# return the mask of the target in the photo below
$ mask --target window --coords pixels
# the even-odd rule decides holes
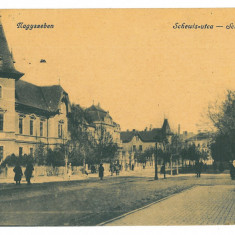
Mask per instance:
[[[136,151],[136,145],[133,145],[133,151]]]
[[[61,127],[63,127],[61,123],[59,123],[58,126],[58,137],[61,138],[62,138],[63,132],[63,128]]]
[[[30,135],[33,135],[33,120],[31,118],[30,123]]]
[[[33,148],[30,148],[30,156],[33,156]]]
[[[42,138],[43,134],[43,121],[40,121],[40,135]]]
[[[2,86],[0,86],[0,100],[2,97]]]
[[[139,151],[142,151],[142,145],[139,145]]]
[[[139,137],[137,135],[136,137],[136,141],[139,141]]]
[[[19,120],[19,134],[23,134],[23,118],[20,117]]]
[[[23,147],[19,147],[19,156],[22,157],[23,153]]]
[[[0,146],[0,163],[3,158],[3,146]]]
[[[3,114],[0,114],[0,131],[4,131],[3,130],[4,119]]]

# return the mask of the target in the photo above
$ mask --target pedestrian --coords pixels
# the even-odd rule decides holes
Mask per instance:
[[[96,168],[93,164],[91,167],[91,173],[96,173]]]
[[[119,169],[120,169],[118,164],[116,164],[115,167],[116,176],[119,175]]]
[[[132,164],[132,171],[134,171],[134,164]]]
[[[233,164],[231,162],[230,167],[230,176],[232,180],[235,180],[235,168]]]
[[[5,176],[7,179],[8,173],[8,165],[6,163],[5,170]]]
[[[69,181],[72,175],[72,167],[71,163],[69,163],[67,171],[68,171],[68,175]],[[86,171],[85,170],[85,172],[86,172]]]
[[[17,162],[15,168],[12,170],[15,172],[14,181],[16,181],[16,184],[20,184],[21,179],[23,174],[22,171],[21,167],[20,166],[19,162]]]
[[[114,167],[113,163],[110,163],[110,168],[111,176],[113,176],[114,171]]]
[[[102,162],[99,167],[99,174],[100,180],[103,180],[104,172],[104,168]]]
[[[30,162],[28,162],[26,167],[25,174],[26,180],[28,185],[31,184],[30,179],[31,181],[32,174],[34,170],[33,164]]]
[[[201,173],[202,169],[202,162],[198,162],[200,161],[198,159],[195,164],[196,177],[199,178],[200,178]]]
[[[166,179],[165,165],[165,162],[162,166],[160,171],[162,172],[160,173],[164,175],[164,179]]]

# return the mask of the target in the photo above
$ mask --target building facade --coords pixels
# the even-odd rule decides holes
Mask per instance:
[[[148,130],[147,128],[143,131],[138,131],[136,130],[121,132],[121,139],[123,147],[123,159],[126,163],[130,164],[133,163],[134,159],[134,154],[137,152],[143,152],[151,148],[157,148],[155,147],[162,148],[163,146],[163,142],[164,138],[168,138],[170,140],[172,134],[169,123],[167,119],[165,119],[161,128],[151,128],[151,126]],[[127,163],[130,162],[132,163]]]
[[[13,154],[18,155],[29,154],[33,155],[35,149],[39,143],[44,143],[49,148],[53,148],[67,140],[68,136],[68,122],[67,118],[70,111],[70,104],[68,95],[61,86],[48,86],[42,87],[20,80],[24,74],[15,69],[13,58],[8,46],[2,24],[0,22],[0,162],[9,155]]]
[[[207,153],[208,155],[208,156],[207,160],[201,160],[205,163],[209,165],[212,165],[213,163],[213,159],[211,155],[210,144],[211,146],[212,138],[212,134],[207,132],[199,132],[199,133],[189,138],[185,139],[185,146],[189,146],[194,144],[197,148],[198,150],[202,152],[203,151]]]

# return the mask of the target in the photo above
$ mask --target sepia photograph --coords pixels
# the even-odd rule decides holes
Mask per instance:
[[[134,9],[0,9],[0,227],[7,226],[156,226],[219,225],[235,225],[235,17],[235,8],[173,9]]]

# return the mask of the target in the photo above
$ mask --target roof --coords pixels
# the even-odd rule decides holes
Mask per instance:
[[[88,122],[91,123],[98,121],[104,121],[104,118],[108,116],[111,118],[106,111],[103,110],[100,106],[92,105],[92,106],[86,109],[85,111],[85,115]]]
[[[48,86],[39,86],[26,82],[27,81],[18,80],[15,85],[16,89],[15,91],[16,103],[22,105],[37,109],[39,109],[50,113],[54,113],[58,111],[60,108],[60,104],[64,96],[67,97],[67,101],[70,108],[70,105],[67,94],[60,85]]]
[[[135,132],[133,131],[129,132],[131,131],[124,131],[126,132],[121,132],[120,135],[120,137],[123,143],[127,143],[130,142],[135,135]]]
[[[164,124],[163,122],[162,128],[154,128],[151,130],[140,131],[132,130],[134,131],[129,131],[121,132],[120,135],[121,139],[123,143],[127,143],[131,141],[133,137],[137,135],[141,140],[143,142],[157,142],[162,141],[164,136],[169,135],[173,134],[172,133],[167,119],[164,119]]]
[[[12,53],[9,50],[8,44],[6,39],[3,27],[0,21],[0,77],[5,78],[12,78],[17,80],[21,78],[24,74],[16,70],[14,66]]]
[[[186,142],[191,141],[198,141],[208,139],[211,137],[211,134],[206,132],[202,132],[200,133],[199,133],[196,135],[185,140]]]
[[[147,142],[154,142],[159,141],[161,140],[163,135],[162,134],[162,129],[160,128],[155,128],[149,131],[128,131],[122,132],[120,133],[120,137],[123,143],[127,143],[131,141],[133,137],[137,135],[142,140],[140,141]]]

